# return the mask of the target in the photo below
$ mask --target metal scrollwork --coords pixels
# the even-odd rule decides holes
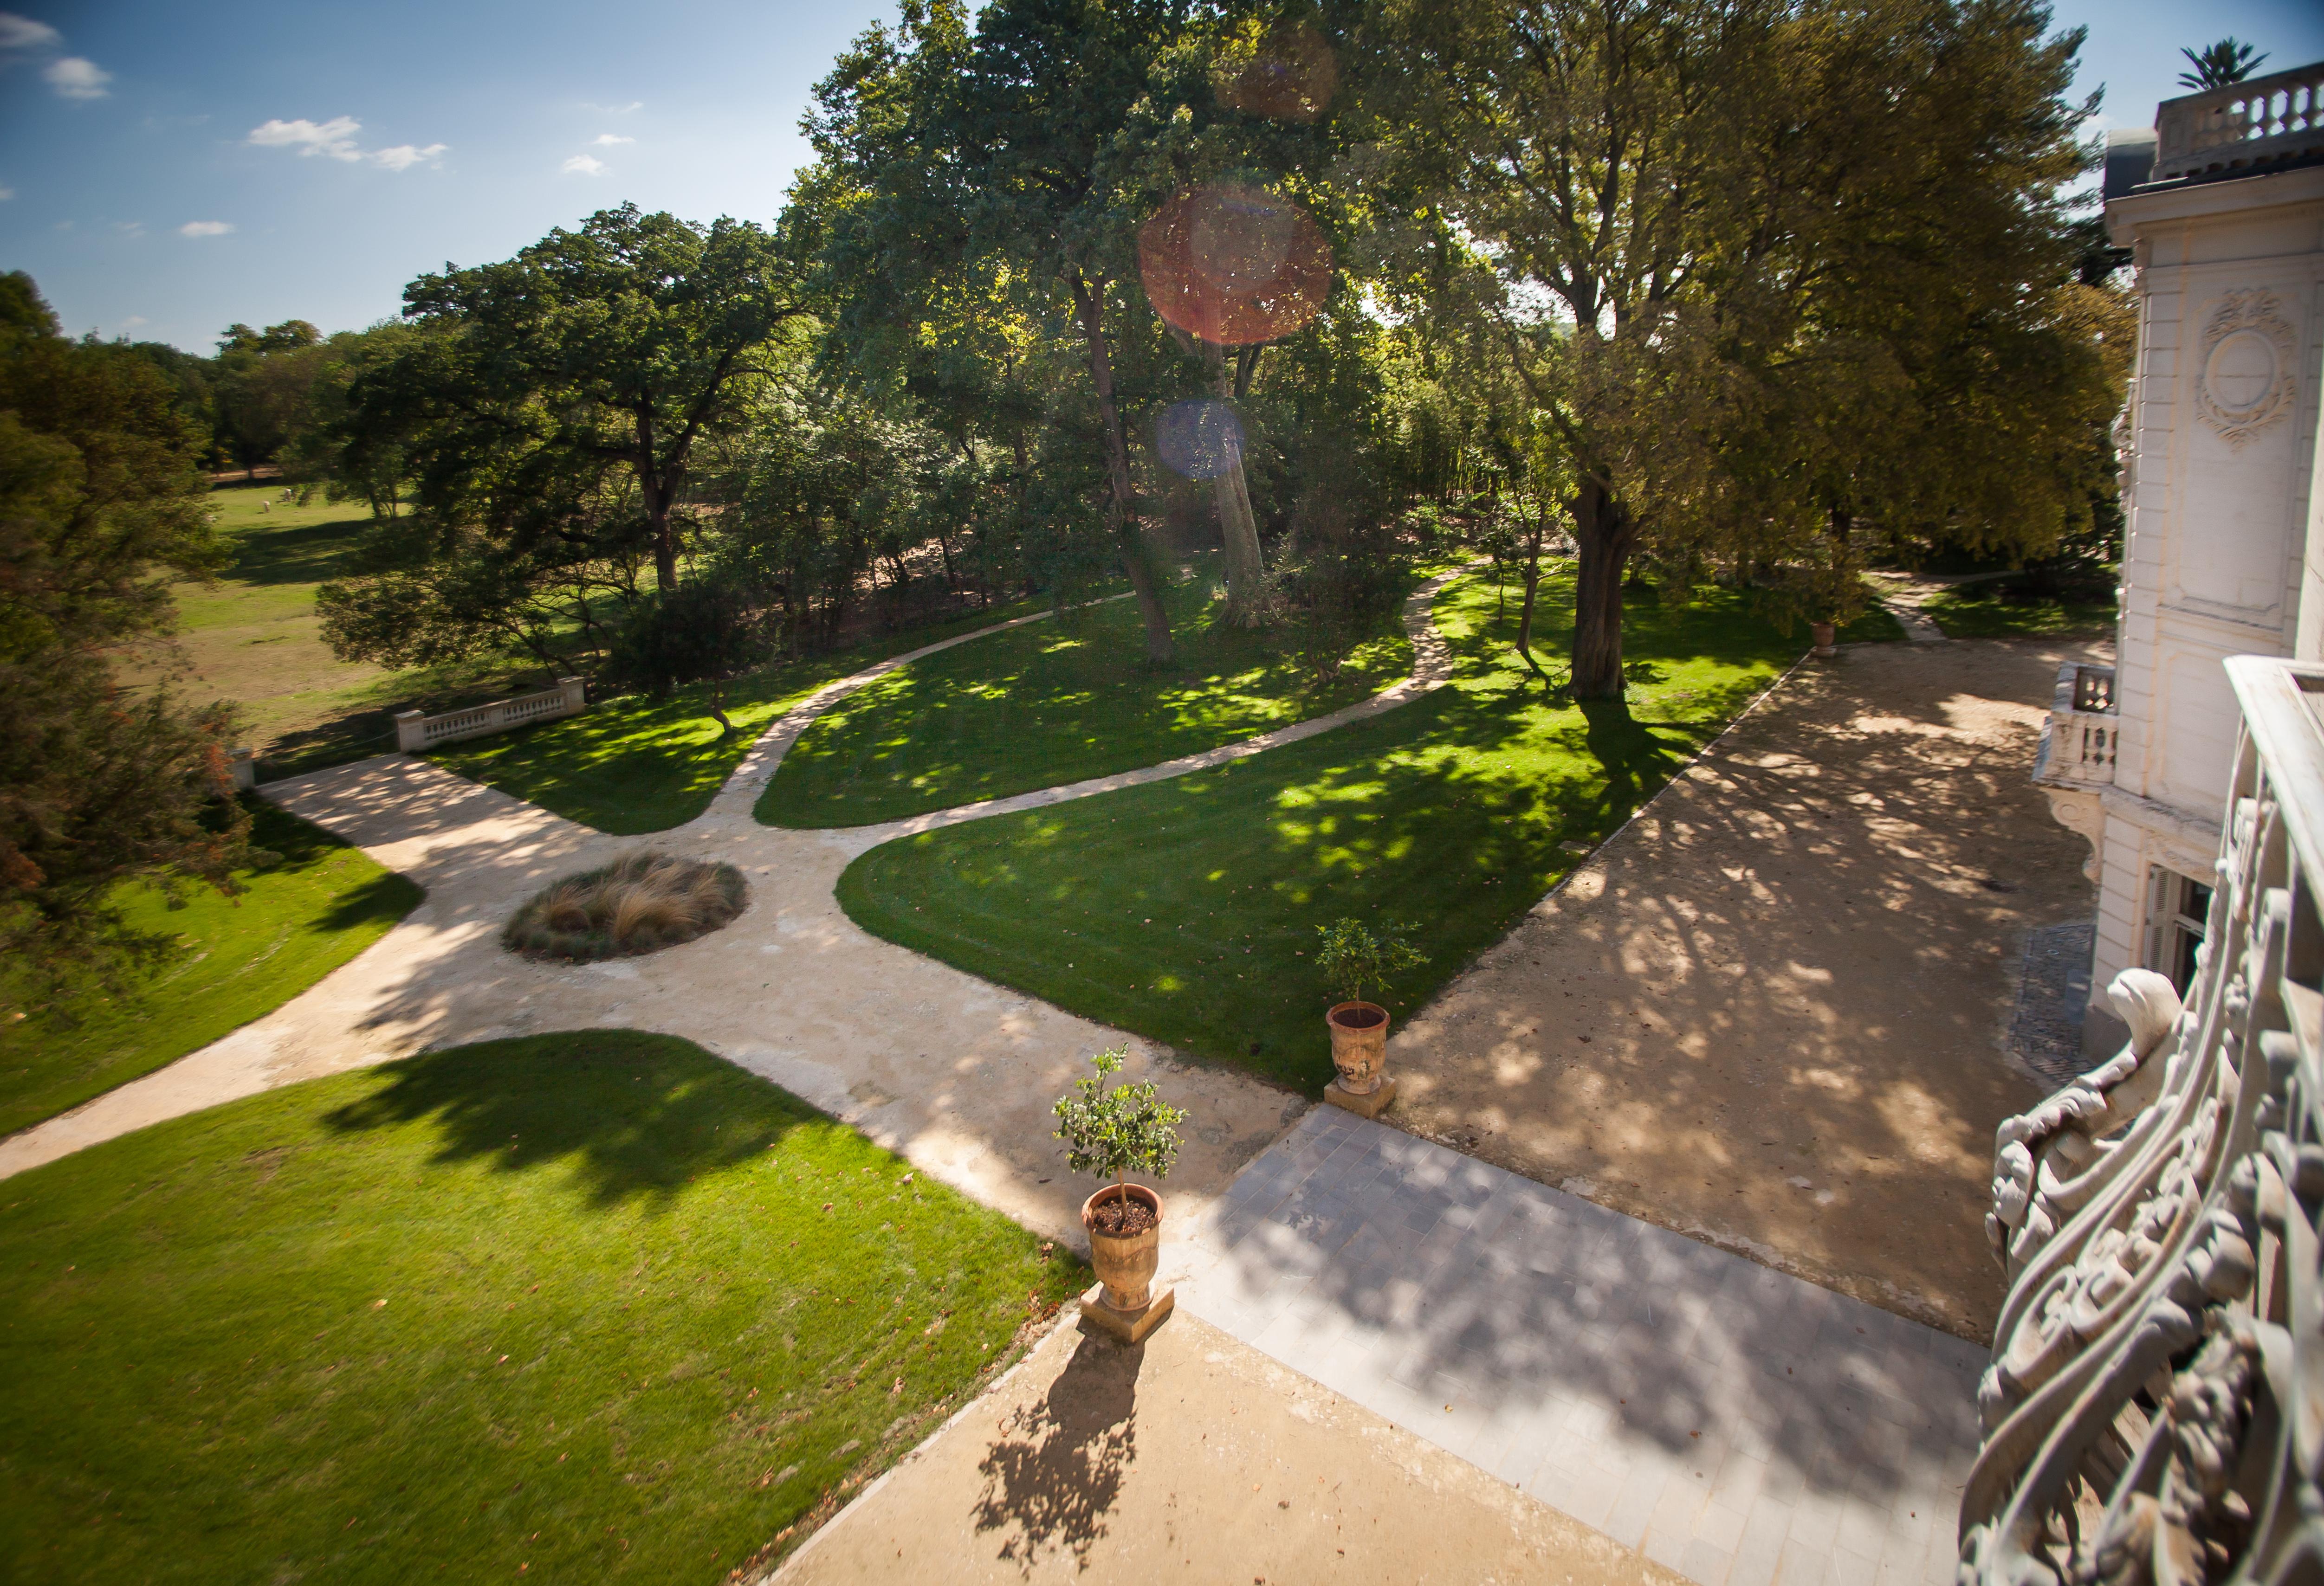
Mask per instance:
[[[2258,658],[2228,661],[2245,719],[2203,948],[2184,1005],[2162,978],[2133,971],[2109,991],[2133,1033],[2122,1053],[1998,1131],[1989,1236],[2012,1280],[1978,1396],[1986,1434],[1960,1515],[1960,1586],[2324,1586],[2324,1283],[2318,1233],[2324,1203],[2324,937],[2318,890],[2324,882],[2324,669]]]

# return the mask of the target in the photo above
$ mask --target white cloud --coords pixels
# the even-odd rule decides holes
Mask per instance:
[[[407,143],[373,152],[368,157],[385,169],[401,171],[424,161],[433,161],[447,150],[447,145],[438,143],[421,147]]]
[[[93,99],[109,97],[106,85],[112,80],[112,75],[84,57],[65,57],[52,62],[43,70],[42,76],[61,97],[73,99]]]
[[[634,143],[636,139],[631,136],[608,134],[604,134],[593,140],[593,146],[608,147]]]
[[[11,200],[15,197],[14,189],[5,186],[0,186],[0,202]]]
[[[191,221],[179,227],[180,235],[191,238],[197,238],[221,235],[232,233],[235,228],[232,224],[216,220]]]
[[[142,223],[134,221],[119,221],[115,223],[115,228],[118,233],[130,237],[141,237],[145,234]]]
[[[622,105],[602,105],[585,102],[581,107],[590,111],[604,114],[624,115],[632,113],[643,107],[643,101],[634,101]]]
[[[150,323],[145,317],[133,314],[121,322],[120,328],[124,331],[137,328]]]
[[[363,157],[353,140],[362,124],[349,116],[337,116],[320,124],[303,118],[294,120],[271,119],[250,132],[246,141],[255,146],[296,147],[303,157],[322,154],[350,162]]]
[[[0,50],[24,50],[57,47],[61,44],[61,36],[53,26],[13,13],[0,12]]]
[[[564,162],[560,170],[567,173],[577,173],[594,177],[601,174],[608,169],[604,163],[589,155],[583,154],[572,157]]]

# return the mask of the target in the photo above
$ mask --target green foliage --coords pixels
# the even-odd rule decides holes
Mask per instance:
[[[2230,86],[2244,81],[2269,55],[2255,52],[2255,47],[2227,36],[2200,51],[2182,48],[2181,52],[2194,69],[2180,74],[2179,84],[2198,92]]]
[[[1427,958],[1410,944],[1406,928],[1391,923],[1374,927],[1356,917],[1345,917],[1316,928],[1323,943],[1315,955],[1316,970],[1343,1001],[1363,1001],[1366,989],[1382,987],[1395,976],[1427,963]]]
[[[9,326],[0,328],[0,956],[14,956],[51,989],[78,977],[112,978],[169,955],[170,936],[132,925],[118,903],[120,881],[137,877],[178,894],[193,880],[232,890],[248,824],[230,804],[225,820],[205,822],[212,799],[228,787],[225,748],[233,716],[224,705],[188,709],[165,682],[132,699],[115,689],[114,659],[123,647],[158,636],[171,622],[170,575],[204,576],[224,559],[205,512],[205,483],[193,468],[199,438],[179,411],[172,389],[152,364],[124,346],[70,341],[57,335],[28,280],[10,282]]]
[[[661,592],[631,615],[613,645],[609,672],[615,685],[641,689],[657,701],[667,700],[677,687],[695,683],[709,684],[709,712],[726,732],[733,728],[724,709],[727,684],[769,660],[775,645],[762,605],[752,592],[733,581],[696,582]]]
[[[1180,1147],[1176,1127],[1186,1119],[1183,1111],[1158,1100],[1155,1082],[1122,1083],[1109,1092],[1102,1088],[1104,1078],[1120,1070],[1128,1048],[1115,1047],[1099,1053],[1091,1059],[1094,1073],[1075,1082],[1074,1092],[1058,1099],[1052,1109],[1060,1124],[1054,1136],[1066,1142],[1071,1170],[1122,1183],[1132,1171],[1157,1179],[1167,1177]]]
[[[15,965],[0,971],[0,1005],[31,1007],[27,1018],[0,1026],[0,1135],[27,1127],[167,1065],[281,1005],[372,945],[421,900],[419,886],[378,866],[362,852],[252,796],[242,800],[263,862],[235,872],[236,895],[205,890],[174,907],[154,889],[124,882],[111,899],[129,929],[158,936],[177,945],[162,968],[104,994],[88,989],[59,1000]]]
[[[851,1490],[908,1451],[1013,1358],[1017,1331],[1087,1284],[1079,1262],[774,1087],[683,1040],[636,1031],[580,1031],[494,1042],[297,1084],[147,1128],[12,1178],[0,1218],[1,1443],[8,1482],[0,1540],[13,1573],[48,1581],[275,1580],[709,1581],[795,1545],[824,1494]]]
[[[1818,566],[1820,542],[1853,519],[1923,526],[1983,545],[2039,552],[2087,515],[2095,479],[2088,437],[2118,408],[2131,328],[2117,300],[2083,283],[2061,194],[2080,169],[2080,109],[2064,100],[2080,34],[2044,38],[2046,12],[1924,0],[1781,7],[1751,0],[1702,0],[1609,12],[1588,0],[1511,0],[1451,7],[1392,0],[1379,9],[1361,130],[1378,137],[1384,180],[1411,218],[1382,230],[1386,287],[1447,354],[1448,373],[1488,405],[1511,410],[1510,434],[1538,427],[1566,455],[1582,578],[1571,682],[1583,698],[1622,692],[1619,585],[1634,555],[1668,565]]]

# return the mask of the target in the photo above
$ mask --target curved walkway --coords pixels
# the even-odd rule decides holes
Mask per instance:
[[[682,1036],[792,1091],[908,1157],[918,1166],[1047,1235],[1085,1245],[1077,1209],[1090,1185],[1066,1170],[1048,1109],[1099,1048],[1129,1041],[1131,1078],[1156,1073],[1190,1116],[1171,1192],[1184,1213],[1197,1213],[1307,1108],[1305,1100],[1233,1070],[1177,1063],[1159,1048],[872,936],[848,921],[834,896],[837,876],[858,853],[901,834],[1191,772],[1392,709],[1449,681],[1450,653],[1430,622],[1430,603],[1459,570],[1426,580],[1407,601],[1403,617],[1416,650],[1414,673],[1378,696],[1323,717],[1164,764],[872,827],[798,832],[759,825],[751,814],[760,790],[816,712],[910,660],[1037,618],[1020,618],[895,658],[827,686],[765,731],[703,816],[681,828],[641,838],[608,836],[415,758],[390,755],[266,784],[269,798],[357,845],[427,889],[423,903],[370,949],[290,1002],[179,1062],[0,1142],[1,1177],[137,1128],[280,1085],[452,1045],[560,1029],[634,1028]],[[724,931],[647,957],[581,966],[544,966],[500,951],[496,930],[521,899],[555,878],[641,845],[732,862],[750,879],[752,906]]]

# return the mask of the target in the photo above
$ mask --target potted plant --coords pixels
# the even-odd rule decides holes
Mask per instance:
[[[1377,930],[1351,916],[1317,928],[1324,942],[1316,960],[1329,987],[1342,999],[1325,1014],[1337,1077],[1326,1090],[1326,1099],[1371,1118],[1392,1100],[1395,1086],[1385,1072],[1385,1045],[1390,1022],[1387,1009],[1363,999],[1366,990],[1382,987],[1391,975],[1426,962],[1396,926],[1386,926]]]
[[[1102,1082],[1122,1066],[1126,1047],[1101,1051],[1092,1060],[1095,1073],[1076,1082],[1074,1092],[1058,1099],[1053,1110],[1060,1123],[1055,1136],[1067,1144],[1069,1167],[1114,1181],[1090,1195],[1081,1209],[1099,1285],[1081,1299],[1084,1316],[1124,1342],[1139,1342],[1172,1307],[1171,1291],[1154,1292],[1151,1282],[1157,1269],[1162,1205],[1157,1191],[1128,1181],[1130,1171],[1165,1178],[1175,1161],[1179,1143],[1176,1129],[1185,1119],[1184,1111],[1157,1100],[1154,1083],[1123,1083],[1106,1092]]]

